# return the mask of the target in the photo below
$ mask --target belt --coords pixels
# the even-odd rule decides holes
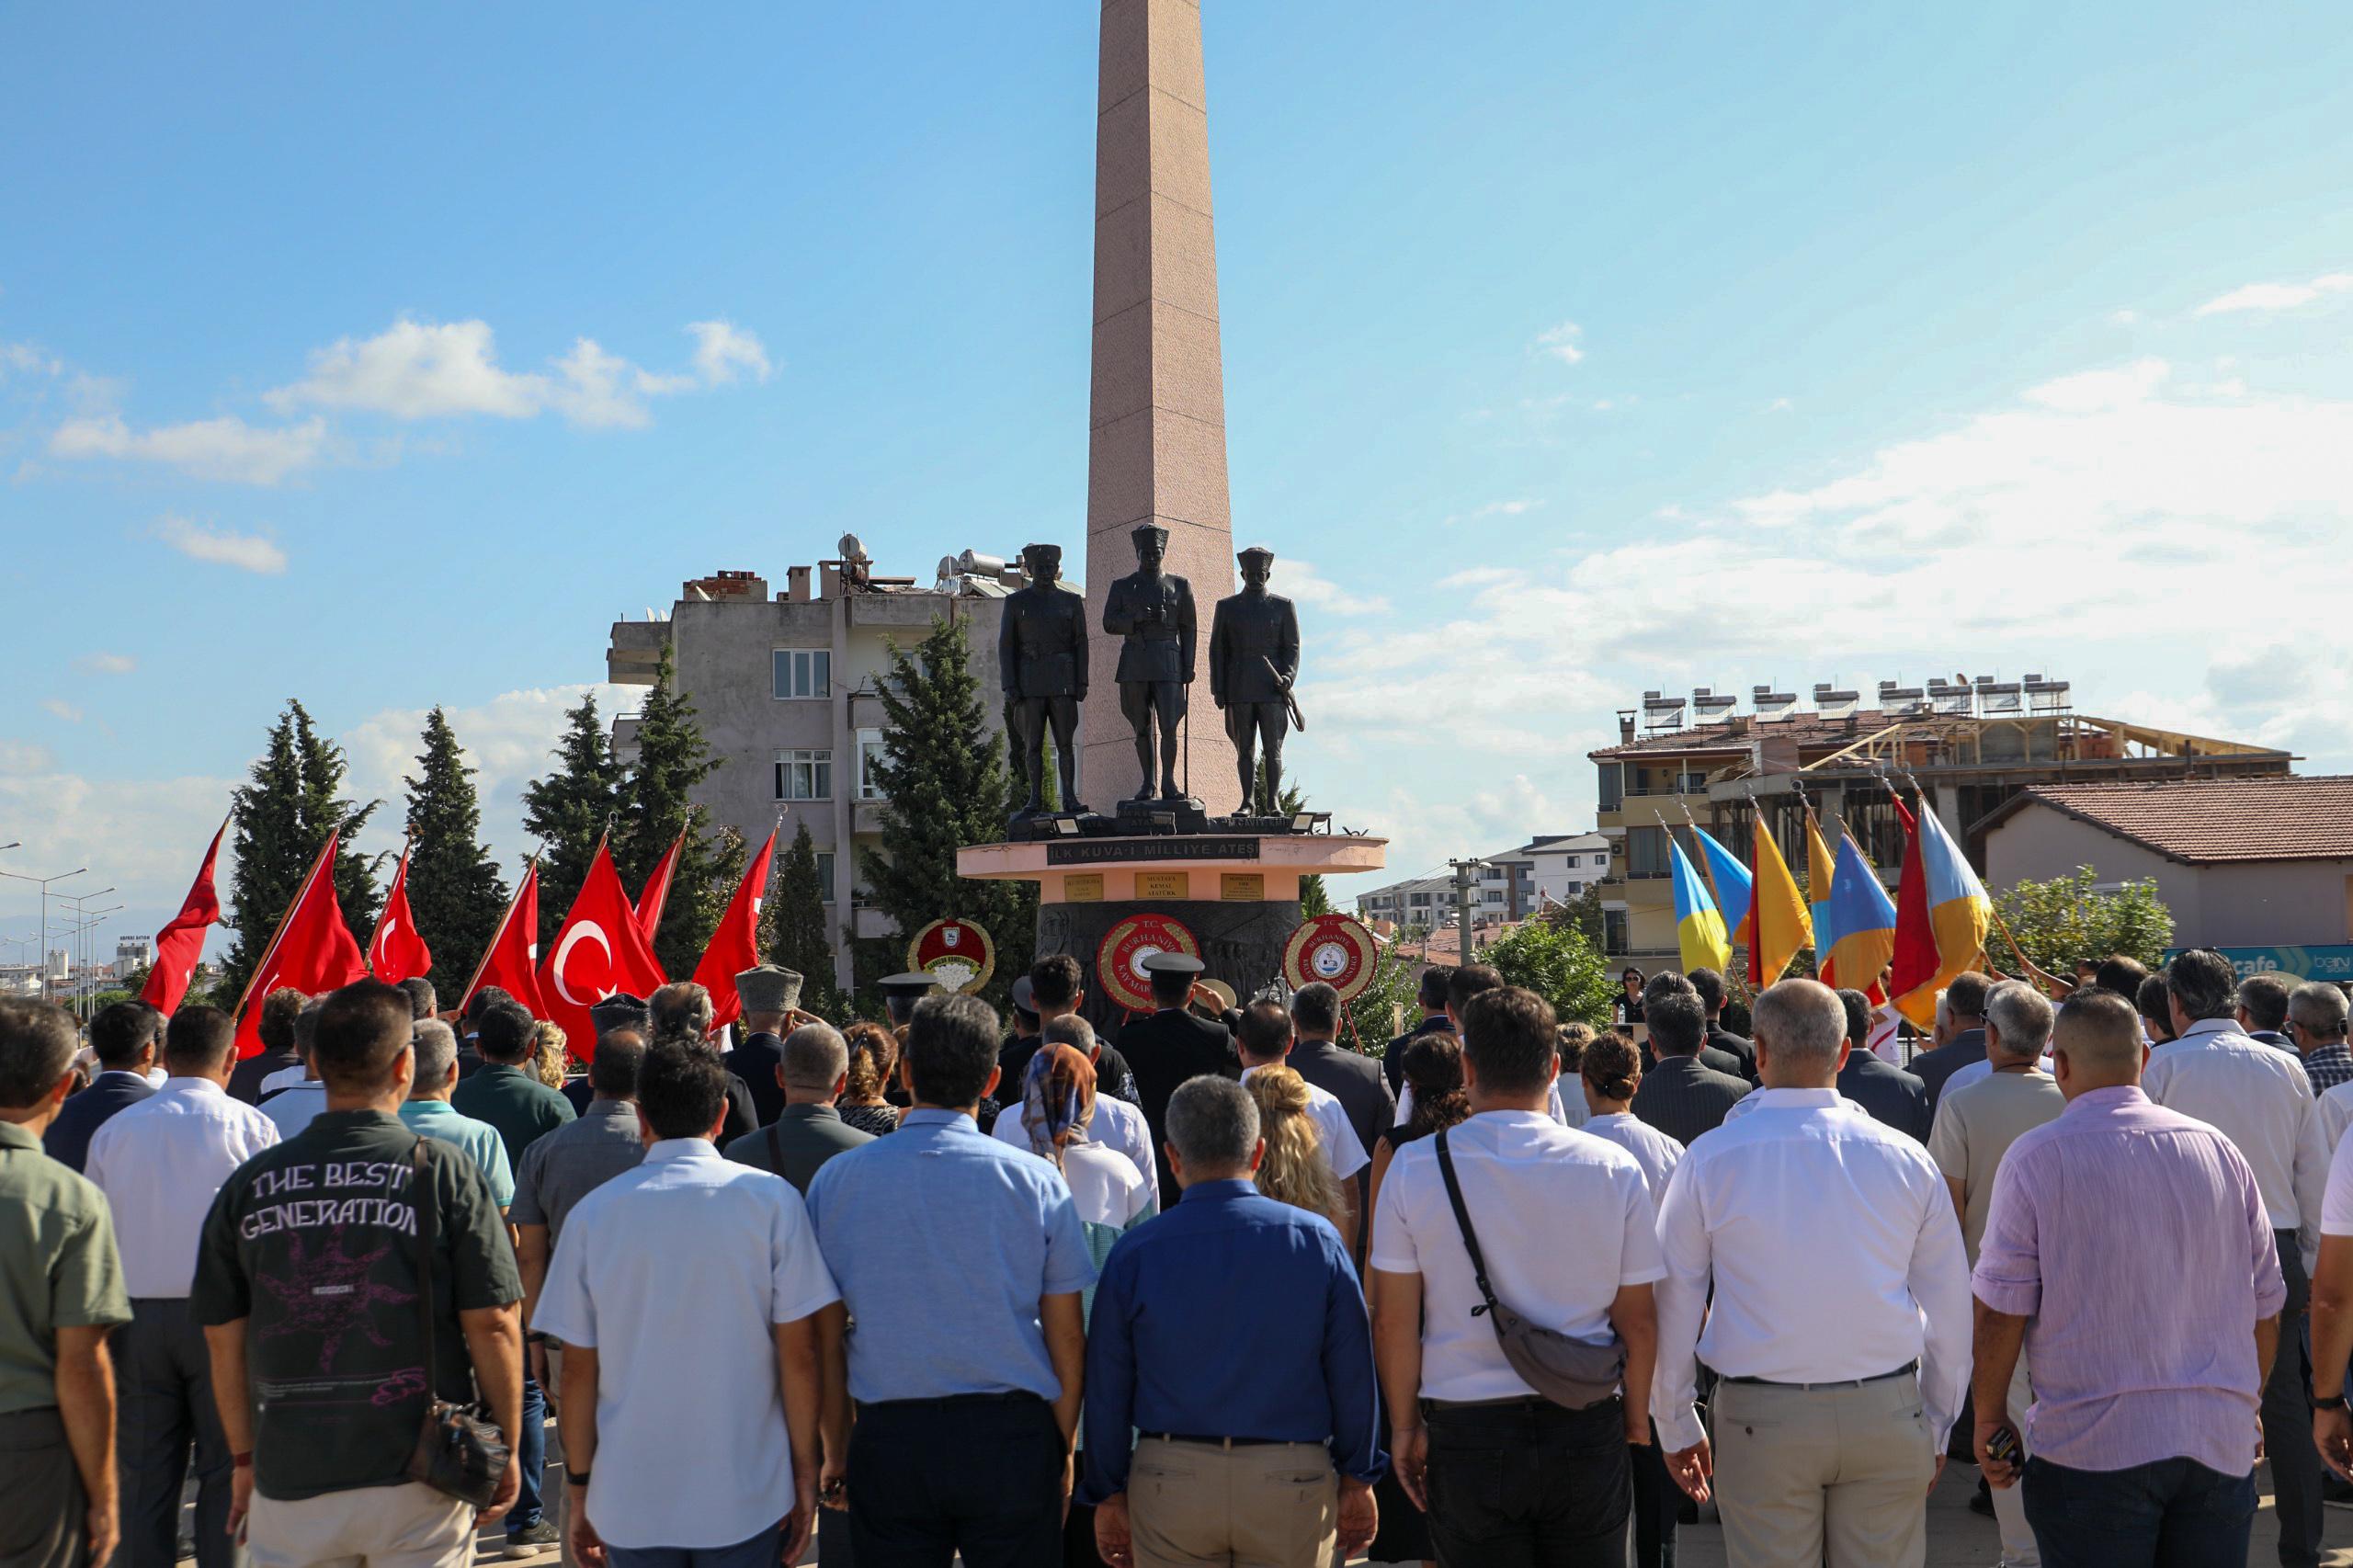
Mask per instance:
[[[1522,1395],[1483,1400],[1463,1401],[1424,1399],[1419,1403],[1426,1414],[1442,1415],[1457,1413],[1472,1414],[1509,1413],[1513,1412],[1581,1414],[1549,1399],[1537,1395]],[[1620,1397],[1614,1392],[1604,1403],[1615,1403]]]
[[[1280,1438],[1239,1437],[1222,1437],[1157,1432],[1143,1432],[1142,1437],[1170,1442],[1231,1449],[1263,1446],[1278,1446],[1307,1441]]]
[[[1034,1392],[1016,1391],[973,1393],[869,1402],[853,1402],[857,1411],[894,1411],[1034,1403],[1042,1405],[1049,1403]]]
[[[1792,1382],[1746,1376],[1722,1376],[1720,1381],[1731,1384],[1760,1386],[1812,1392],[1853,1388],[1915,1375],[1919,1365],[1916,1359],[1889,1371],[1861,1378],[1809,1382]]]

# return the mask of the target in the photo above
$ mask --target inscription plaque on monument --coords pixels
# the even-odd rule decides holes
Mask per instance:
[[[1256,837],[1193,835],[1138,839],[1131,838],[1047,842],[1047,863],[1050,867],[1145,861],[1259,860],[1260,841]]]

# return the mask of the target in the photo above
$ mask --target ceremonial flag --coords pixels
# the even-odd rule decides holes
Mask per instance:
[[[489,945],[457,1005],[461,1011],[476,992],[488,985],[504,989],[537,1017],[547,1017],[536,974],[537,959],[538,892],[536,858],[529,864]]]
[[[1673,889],[1681,959],[1685,971],[1703,967],[1724,970],[1730,962],[1731,946],[1722,916],[1696,867],[1670,834]]]
[[[215,886],[216,858],[228,824],[224,822],[210,845],[179,912],[156,936],[153,963],[140,999],[169,1017],[185,996],[202,950],[205,930],[219,923],[222,912]]]
[[[1817,917],[1816,942],[1818,965],[1824,983],[1861,991],[1883,1002],[1878,980],[1896,947],[1897,909],[1854,838],[1842,835],[1828,906],[1828,930]]]
[[[1699,846],[1706,871],[1731,944],[1754,941],[1751,925],[1752,875],[1743,861],[1704,830],[1693,825],[1690,829]]]
[[[634,913],[641,934],[649,948],[654,943],[685,836],[683,831],[663,857],[648,878],[635,903]]]
[[[1933,1021],[1935,994],[1955,976],[1979,964],[1993,919],[1992,901],[1958,845],[1950,837],[1936,812],[1923,805],[1914,843],[1920,869],[1921,903],[1935,956],[1934,968],[1925,981],[1917,977],[1918,942],[1915,937],[1912,988],[1896,987],[1896,1004],[1918,1025]],[[1897,954],[1905,953],[1904,923],[1899,918]]]
[[[404,844],[403,855],[367,950],[370,973],[379,980],[394,985],[408,978],[425,975],[431,970],[433,961],[430,949],[415,927],[406,891],[411,848]]]
[[[666,980],[643,937],[604,841],[600,842],[583,885],[538,973],[539,994],[547,1016],[564,1029],[570,1052],[585,1062],[594,1056],[594,1030],[588,1009],[596,1003],[622,991],[647,997]]]
[[[1932,983],[1938,968],[1936,939],[1929,914],[1916,819],[1891,791],[1906,836],[1896,899],[1897,917],[1890,954],[1889,994],[1893,1005],[1917,1026],[1926,1029],[1933,1024],[1934,1002]],[[1925,985],[1932,985],[1924,1001],[1915,1001],[1915,994]]]
[[[256,1055],[263,1049],[258,1031],[262,1000],[278,988],[292,987],[313,996],[363,979],[366,971],[361,950],[344,922],[334,885],[333,868],[340,833],[331,833],[256,965],[238,1006],[236,1041],[239,1059]]]
[[[770,874],[776,835],[774,828],[746,870],[726,911],[715,929],[693,978],[709,991],[715,1007],[711,1026],[713,1033],[740,1017],[742,1006],[735,984],[734,975],[756,967],[761,960],[756,929]]]
[[[1758,990],[1778,981],[1798,952],[1813,942],[1812,926],[1805,899],[1781,854],[1764,811],[1759,808],[1754,817],[1755,877],[1753,887],[1750,951],[1750,982]]]
[[[1816,968],[1821,971],[1825,955],[1835,943],[1835,928],[1829,913],[1836,871],[1836,858],[1824,840],[1819,823],[1809,810],[1806,813],[1808,874],[1806,891],[1816,956]]]

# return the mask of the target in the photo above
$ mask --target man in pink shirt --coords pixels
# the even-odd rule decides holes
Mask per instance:
[[[2139,1087],[2146,1051],[2134,1005],[2116,993],[2089,987],[2060,1008],[2052,1046],[2055,1079],[2068,1104],[2057,1119],[2020,1134],[2000,1164],[1975,1273],[1975,1451],[1991,1484],[2004,1489],[2024,1479],[2026,1512],[2046,1568],[2134,1568],[2137,1564],[2245,1562],[2255,1507],[2259,1397],[2277,1344],[2285,1290],[2269,1220],[2253,1170],[2231,1142],[2211,1126],[2154,1104]],[[2021,1436],[2004,1415],[2007,1387],[2022,1342],[2033,1369],[2034,1400]]]

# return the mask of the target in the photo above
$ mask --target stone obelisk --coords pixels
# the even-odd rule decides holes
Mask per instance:
[[[1104,0],[1101,15],[1086,592],[1093,624],[1090,691],[1082,719],[1082,791],[1101,811],[1135,793],[1140,781],[1131,727],[1121,713],[1115,673],[1121,640],[1100,632],[1100,616],[1111,582],[1136,570],[1131,531],[1150,521],[1170,531],[1165,570],[1189,579],[1199,619],[1199,648],[1188,722],[1189,789],[1213,817],[1240,808],[1234,748],[1210,698],[1206,666],[1211,607],[1236,588],[1229,495],[1199,3],[1196,0]]]

